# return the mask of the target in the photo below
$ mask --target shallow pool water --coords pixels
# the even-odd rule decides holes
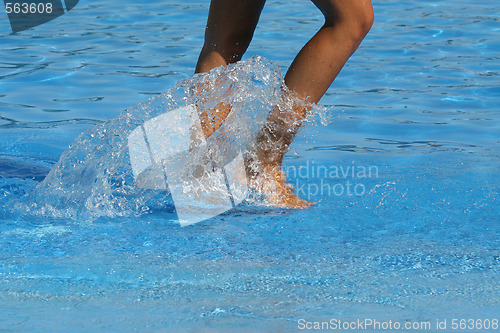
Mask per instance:
[[[111,1],[80,2],[71,12],[47,24],[12,35],[6,19],[0,22],[0,281],[0,329],[6,332],[83,332],[137,331],[148,332],[287,332],[300,331],[300,322],[347,321],[370,318],[383,322],[431,323],[433,329],[446,318],[449,333],[453,319],[499,320],[500,300],[500,175],[500,67],[499,6],[492,1],[418,2],[387,1],[374,4],[376,19],[373,29],[322,100],[332,120],[326,127],[315,121],[304,128],[286,158],[284,171],[300,196],[318,202],[314,209],[292,210],[242,204],[222,215],[181,229],[174,211],[160,208],[124,216],[68,217],[22,211],[27,195],[42,181],[71,143],[83,132],[168,89],[180,80],[191,77],[202,42],[208,2],[194,1],[188,3],[138,1],[128,5]],[[309,1],[268,1],[246,59],[255,53],[275,62],[284,72],[298,50],[323,23],[320,14]],[[381,331],[368,326],[365,331]]]

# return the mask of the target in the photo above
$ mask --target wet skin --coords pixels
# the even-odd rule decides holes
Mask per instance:
[[[291,190],[281,169],[283,159],[312,103],[317,103],[328,89],[346,62],[358,47],[373,24],[374,15],[371,0],[311,0],[325,17],[325,23],[319,30],[306,44],[296,56],[285,75],[285,84],[289,93],[307,102],[289,106],[288,110],[275,106],[258,136],[252,157],[247,160],[247,170],[251,187],[267,195],[270,202],[278,206],[298,208],[305,208],[314,204],[300,198]],[[214,68],[239,61],[249,46],[266,0],[212,0],[210,7],[205,34],[205,40],[196,67],[196,73],[207,72]],[[210,115],[206,112],[201,115],[202,130],[207,137],[216,131],[230,112],[231,106],[220,102]]]

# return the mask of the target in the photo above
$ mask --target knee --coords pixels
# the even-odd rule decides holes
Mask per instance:
[[[315,1],[323,3],[323,8],[320,8],[325,16],[325,26],[341,26],[348,36],[356,42],[361,42],[366,35],[370,30],[374,21],[374,12],[371,0],[351,0],[347,1],[339,0],[317,0]],[[324,5],[325,1],[328,5]]]
[[[374,13],[373,8],[370,0],[369,3],[365,6],[356,14],[355,25],[355,34],[359,39],[363,39],[370,30],[374,22]]]

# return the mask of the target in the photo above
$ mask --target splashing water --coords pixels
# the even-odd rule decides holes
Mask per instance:
[[[299,100],[283,102],[283,95],[291,96],[284,87],[279,67],[261,57],[255,56],[247,60],[213,70],[181,81],[168,91],[128,110],[116,117],[81,134],[63,155],[44,181],[39,184],[31,195],[29,209],[30,213],[64,217],[84,216],[89,219],[104,216],[124,216],[141,214],[155,210],[176,211],[180,219],[185,218],[187,223],[193,223],[218,214],[239,203],[247,197],[245,174],[242,157],[252,144],[273,107],[285,104],[290,105],[304,102]],[[230,106],[230,112],[220,128],[206,139],[202,132],[199,118],[204,112],[212,117],[221,102]],[[192,204],[198,201],[203,204]]]

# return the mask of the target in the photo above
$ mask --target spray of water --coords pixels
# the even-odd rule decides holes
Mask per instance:
[[[272,109],[278,106],[283,108],[303,102],[296,99],[286,91],[279,67],[261,57],[255,56],[246,60],[180,81],[168,91],[128,110],[118,116],[83,133],[78,137],[32,194],[28,210],[32,213],[64,217],[86,216],[85,218],[138,215],[154,210],[179,211],[178,202],[182,201],[186,211],[199,212],[217,208],[221,203],[221,193],[229,191],[231,195],[226,198],[233,206],[248,198],[245,181],[241,175],[243,155],[247,154]],[[216,124],[208,138],[202,127],[209,128],[203,121],[207,119]],[[188,207],[199,196],[203,197],[203,206]],[[221,112],[221,106],[229,106],[227,113]]]

